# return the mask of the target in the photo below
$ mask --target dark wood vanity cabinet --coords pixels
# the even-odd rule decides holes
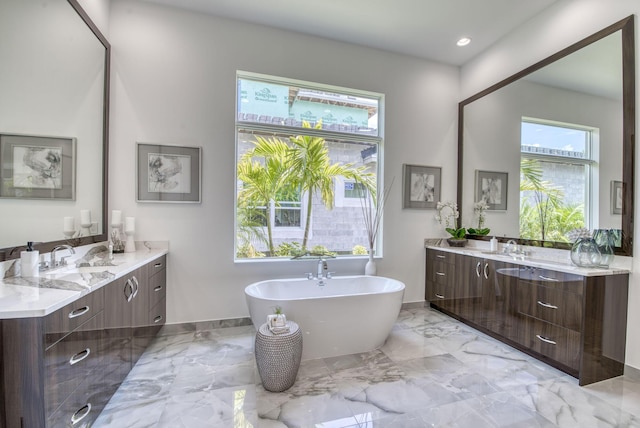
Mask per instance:
[[[440,250],[427,249],[426,266],[426,300],[434,307],[498,339],[578,378],[581,386],[623,374],[625,352],[628,286],[628,274],[584,276],[453,253],[446,259],[454,261],[450,300],[441,299],[433,292],[435,273],[443,269],[433,256],[444,252]]]
[[[165,322],[166,316],[166,256],[164,256],[148,265],[148,271],[149,279],[148,284],[149,308],[149,317],[147,323],[149,327],[147,332],[150,337],[155,336]]]
[[[164,323],[166,310],[166,256],[163,256],[105,286],[105,341],[106,345],[105,372],[105,383],[111,395],[115,392]]]
[[[439,306],[449,309],[453,309],[454,300],[455,276],[455,254],[450,252],[434,250],[429,250],[427,254],[426,293],[425,297],[427,301],[437,301]]]
[[[2,359],[0,363],[0,428],[90,426],[109,400],[164,322],[166,283],[166,256],[163,256],[44,317],[1,320],[0,327]]]

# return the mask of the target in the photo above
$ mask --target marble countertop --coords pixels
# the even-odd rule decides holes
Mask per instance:
[[[114,254],[113,259],[109,259],[105,245],[90,247],[85,253],[69,261],[69,265],[42,272],[36,277],[5,276],[0,282],[0,319],[8,319],[38,317],[45,316],[123,276],[132,271],[168,253],[168,248],[149,248],[144,245],[137,246],[138,250],[132,253]]]
[[[523,259],[497,252],[492,252],[479,241],[477,246],[453,247],[448,246],[445,240],[435,240],[425,239],[425,247],[445,251],[493,260],[506,262],[518,265],[542,268],[571,274],[575,274],[585,276],[600,276],[607,275],[626,274],[630,273],[630,267],[626,267],[628,257],[615,256],[614,263],[607,268],[583,268],[572,264],[569,258],[569,252],[565,250],[544,249],[531,247],[525,247],[531,253]]]

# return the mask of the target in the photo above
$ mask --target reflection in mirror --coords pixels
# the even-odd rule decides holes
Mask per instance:
[[[530,244],[561,248],[567,248],[571,240],[567,233],[577,228],[598,229],[614,229],[620,232],[618,254],[631,255],[631,222],[633,211],[633,160],[630,154],[632,129],[635,125],[633,91],[629,90],[634,81],[633,57],[633,18],[632,16],[460,103],[458,203],[461,209],[461,224],[466,227],[477,227],[478,217],[477,203],[482,199],[489,203],[489,209],[484,212],[485,226],[491,229],[490,236],[527,240]]]
[[[109,45],[75,0],[46,0],[42,1],[2,0],[0,4],[0,108],[0,132],[3,136],[0,157],[2,168],[0,200],[0,248],[5,247],[0,259],[14,258],[17,254],[8,255],[12,248],[33,241],[42,243],[39,248],[45,250],[55,242],[70,238],[93,236],[73,241],[77,244],[106,239],[104,217],[106,211],[105,188],[105,155],[107,140],[107,102]],[[72,151],[67,147],[72,140],[74,145]],[[62,158],[56,162],[57,153]]]

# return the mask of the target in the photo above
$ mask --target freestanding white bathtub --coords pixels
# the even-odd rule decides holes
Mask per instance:
[[[344,276],[323,280],[326,285],[320,286],[318,280],[292,279],[267,280],[251,284],[245,288],[246,299],[252,321],[257,330],[266,320],[268,315],[273,313],[276,306],[281,307],[288,320],[295,321],[300,327],[303,333],[303,348],[302,359],[306,360],[371,351],[383,345],[397,319],[402,303],[405,286],[402,282],[388,278],[376,276]]]

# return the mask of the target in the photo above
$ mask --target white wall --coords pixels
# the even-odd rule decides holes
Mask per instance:
[[[617,0],[613,2],[598,0],[561,0],[535,18],[526,23],[469,63],[461,68],[461,88],[462,98],[466,98],[530,65],[611,24],[632,14],[640,15],[640,3],[636,0]],[[633,272],[630,278],[626,363],[640,369],[640,312],[636,309],[640,304],[640,257],[635,256],[633,266]],[[636,27],[636,59],[640,58],[638,38],[638,31]],[[640,220],[640,211],[636,202],[635,224]],[[636,100],[640,100],[640,85],[636,85]],[[636,67],[636,82],[640,82],[640,69]],[[636,157],[636,178],[640,167],[640,160]],[[638,243],[639,231],[636,227],[634,241]],[[635,200],[640,200],[637,186]],[[640,129],[638,122],[636,114],[636,128]],[[636,255],[640,249],[635,249]]]
[[[115,0],[111,4],[109,34],[113,49],[109,209],[122,209],[125,215],[137,217],[137,239],[170,240],[168,308],[168,323],[241,317],[248,315],[243,292],[244,286],[261,279],[298,276],[313,269],[313,263],[297,261],[233,264],[235,71],[243,70],[385,93],[386,102],[384,178],[387,184],[395,176],[395,183],[385,212],[384,257],[378,264],[378,274],[399,279],[406,284],[405,302],[422,301],[424,297],[424,237],[444,236],[442,228],[434,219],[434,210],[401,210],[402,163],[442,166],[443,200],[456,200],[456,143],[459,78],[458,69],[414,58],[269,28],[196,14],[144,3]],[[203,204],[144,204],[135,202],[135,142],[167,143],[203,146]],[[330,269],[339,274],[363,273],[365,260],[330,260]]]
[[[103,35],[109,40],[109,34],[110,0],[78,0],[78,2],[98,28]]]

